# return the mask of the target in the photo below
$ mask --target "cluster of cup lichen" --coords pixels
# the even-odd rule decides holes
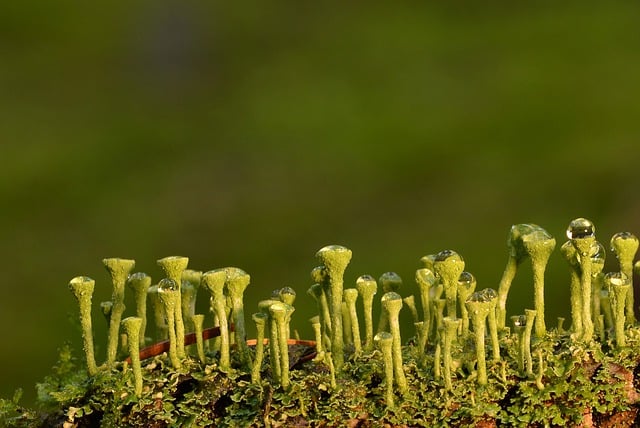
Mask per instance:
[[[367,395],[374,407],[358,404],[361,413],[375,414],[379,407],[405,422],[453,420],[464,412],[512,423],[514,402],[506,397],[519,382],[521,394],[539,394],[539,402],[528,398],[526,403],[535,402],[548,409],[539,418],[549,417],[552,395],[569,397],[570,393],[557,387],[570,374],[576,382],[581,361],[604,364],[607,351],[624,355],[629,337],[635,347],[640,344],[640,335],[626,328],[635,324],[633,297],[631,282],[638,239],[628,232],[616,234],[611,240],[611,249],[619,260],[620,271],[603,274],[605,248],[596,239],[592,222],[582,218],[571,221],[567,231],[568,241],[560,248],[571,269],[571,326],[566,330],[560,318],[557,328],[547,330],[544,312],[544,271],[557,242],[545,229],[533,224],[515,224],[508,234],[508,261],[497,291],[490,288],[477,290],[475,277],[465,270],[464,260],[456,251],[446,250],[422,257],[415,278],[420,298],[400,295],[403,280],[393,272],[384,273],[377,281],[370,275],[361,275],[352,287],[344,288],[343,276],[352,255],[349,249],[336,245],[324,247],[315,254],[322,264],[311,271],[313,283],[307,293],[317,302],[318,314],[310,319],[315,333],[315,353],[307,379],[291,373],[290,325],[296,293],[287,287],[275,291],[271,298],[261,301],[252,317],[258,331],[254,349],[246,344],[243,296],[251,278],[239,268],[222,268],[203,273],[187,269],[187,257],[168,257],[157,261],[167,276],[155,285],[145,273],[131,273],[135,261],[114,258],[103,261],[113,280],[113,300],[101,304],[109,326],[106,361],[100,366],[95,362],[90,303],[95,281],[86,277],[76,277],[68,284],[79,302],[87,371],[90,377],[114,376],[118,347],[126,344],[131,366],[135,397],[156,394],[140,361],[140,346],[146,345],[146,300],[151,300],[158,340],[168,338],[168,360],[174,373],[183,374],[203,369],[210,374],[212,370],[232,380],[246,372],[254,388],[276,390],[283,394],[300,394],[304,385],[325,390],[333,397],[349,396],[349,385],[359,381],[381,394]],[[506,305],[509,290],[519,265],[528,258],[533,266],[534,307],[510,318],[512,324],[507,326]],[[622,391],[621,382],[602,381],[598,387],[616,390],[605,397],[592,397],[592,386],[585,386],[568,402],[579,407],[572,420],[582,417],[587,396],[598,402],[603,412],[629,404]],[[199,286],[210,293],[210,309],[219,334],[210,341],[203,340],[204,314],[195,314],[195,300]],[[404,307],[414,320],[415,335],[408,341],[402,339],[398,315]],[[428,411],[416,411],[416,399],[436,393],[444,394],[430,417]],[[126,285],[134,292],[136,315],[122,319]],[[185,331],[195,331],[196,353],[190,357],[185,341]],[[382,311],[375,326],[372,310],[380,286]],[[529,421],[535,420],[536,409],[529,409]],[[123,377],[130,377],[126,363],[122,368]],[[469,381],[477,386],[470,393]],[[329,382],[322,380],[326,370]],[[361,320],[365,327],[361,337]]]

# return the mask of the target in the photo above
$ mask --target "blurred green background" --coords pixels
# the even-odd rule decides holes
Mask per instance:
[[[22,385],[26,404],[35,400],[34,384],[49,372],[59,346],[70,339],[80,352],[80,334],[70,321],[78,311],[66,284],[74,275],[88,275],[97,280],[94,306],[110,298],[110,284],[100,259],[115,256],[137,259],[137,269],[161,279],[155,260],[166,255],[188,255],[193,268],[204,270],[231,265],[242,267],[253,276],[246,303],[248,312],[274,288],[291,285],[299,294],[294,323],[304,337],[312,333],[306,322],[315,307],[306,295],[316,250],[329,243],[346,244],[355,254],[346,276],[347,287],[360,275],[397,271],[405,280],[403,294],[417,293],[412,277],[421,256],[451,247],[463,255],[480,288],[496,287],[506,261],[505,239],[511,224],[531,221],[544,226],[562,245],[566,226],[572,218],[586,216],[596,223],[598,236],[607,246],[612,233],[625,230],[640,234],[640,198],[636,196],[640,133],[640,58],[637,2],[487,3],[408,4],[261,2],[183,2],[162,0],[83,5],[69,1],[4,2],[0,7],[0,263],[3,297],[0,301],[0,395],[6,397]],[[547,323],[568,312],[568,272],[557,250],[549,263],[547,278]],[[514,284],[508,309],[511,315],[531,306],[531,269],[527,263]],[[99,363],[104,357],[105,322],[94,311]],[[610,255],[606,269],[617,269]]]

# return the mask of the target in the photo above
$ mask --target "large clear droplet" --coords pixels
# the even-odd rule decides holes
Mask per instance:
[[[576,239],[587,238],[595,236],[595,227],[592,222],[584,218],[578,218],[571,221],[568,227],[566,232],[568,239]]]
[[[526,322],[527,320],[525,315],[519,315],[515,316],[512,316],[511,318],[513,323],[515,327],[522,327],[526,326]]]
[[[158,292],[162,292],[173,291],[178,289],[178,287],[177,283],[173,280],[168,278],[164,278],[159,282],[158,287]]]
[[[486,301],[490,301],[498,297],[498,295],[497,291],[491,288],[486,288],[480,291],[480,292],[483,296],[485,300]]]
[[[605,274],[604,278],[605,284],[616,285],[625,285],[629,283],[629,281],[628,276],[621,272],[608,272],[610,273]]]
[[[462,260],[462,257],[456,252],[452,250],[443,250],[438,253],[435,258],[435,262],[440,262],[445,261],[451,258],[457,258],[458,260]]]
[[[469,286],[476,281],[474,276],[469,272],[465,271],[463,271],[460,276],[458,280],[459,285],[468,287]]]

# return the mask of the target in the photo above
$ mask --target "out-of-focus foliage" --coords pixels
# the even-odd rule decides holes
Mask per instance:
[[[314,251],[328,243],[346,244],[356,253],[344,279],[351,284],[363,273],[398,272],[409,285],[420,257],[450,247],[463,255],[480,288],[496,286],[507,256],[505,242],[510,224],[531,222],[544,226],[560,243],[568,220],[584,215],[595,222],[601,242],[622,229],[640,234],[640,202],[635,191],[640,135],[640,54],[637,31],[638,5],[631,2],[516,5],[503,3],[456,5],[295,4],[161,1],[113,2],[103,5],[37,1],[3,3],[0,7],[0,202],[0,278],[1,395],[7,397],[23,385],[27,402],[36,396],[31,386],[46,375],[62,342],[79,338],[66,319],[76,317],[74,301],[65,284],[81,273],[97,279],[94,306],[110,297],[110,284],[99,260],[112,255],[140,259],[137,269],[161,279],[153,260],[173,253],[191,256],[190,267],[240,266],[253,276],[247,298],[248,311],[266,291],[289,284],[300,292],[309,287]],[[548,317],[568,313],[568,275],[563,261],[555,253],[547,270]],[[532,293],[529,275],[520,275],[509,298],[515,314],[521,312]],[[311,335],[305,319],[293,317],[303,335]],[[104,336],[105,322],[95,316],[96,334]],[[616,269],[611,256],[605,269]]]

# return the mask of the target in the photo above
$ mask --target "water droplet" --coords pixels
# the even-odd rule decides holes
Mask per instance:
[[[290,287],[287,286],[282,288],[279,291],[279,300],[280,300],[285,303],[290,305],[294,305],[293,304],[296,298],[296,293],[294,289]]]
[[[473,293],[467,298],[467,302],[489,302],[497,298],[497,292],[491,288],[487,288]]]
[[[568,239],[574,240],[575,239],[589,238],[595,236],[595,227],[592,222],[584,218],[578,218],[571,221],[568,227],[566,232]]]
[[[594,241],[590,249],[590,256],[591,260],[595,263],[599,262],[600,263],[604,263],[605,258],[606,256],[606,252],[605,248],[600,242],[596,241]]]
[[[463,260],[461,256],[456,252],[452,250],[443,250],[436,255],[434,262],[442,262],[451,259],[456,259],[461,261]]]
[[[633,234],[629,232],[619,232],[614,235],[611,239],[610,246],[611,244],[611,251],[618,253],[620,250],[622,245],[635,245],[637,248],[638,242],[638,238]]]
[[[629,284],[629,281],[628,276],[621,272],[610,272],[606,274],[605,274],[604,278],[605,284],[616,285],[624,285]]]
[[[162,292],[173,291],[178,289],[178,287],[177,283],[173,280],[168,278],[164,278],[159,282],[158,287],[158,292]]]
[[[514,325],[514,327],[522,327],[526,326],[526,322],[527,320],[525,315],[515,315],[517,316],[512,316],[511,319]]]
[[[381,275],[379,279],[379,283],[380,283],[385,293],[388,292],[397,291],[402,284],[402,279],[397,273],[393,272],[386,272]]]
[[[480,291],[480,293],[484,295],[484,298],[488,301],[492,300],[498,297],[498,295],[497,291],[491,288],[486,288]]]
[[[135,272],[137,273],[130,274],[128,278],[129,281],[141,281],[145,279],[148,275],[146,273],[142,272]]]
[[[366,288],[370,288],[375,289],[377,288],[377,284],[376,280],[370,275],[366,274],[357,278],[356,283],[356,284],[359,289],[364,287]]]
[[[474,291],[476,287],[476,280],[474,276],[470,273],[465,271],[463,271],[459,277],[458,280],[458,287],[462,287],[462,289],[465,289],[467,293],[470,292]]]

